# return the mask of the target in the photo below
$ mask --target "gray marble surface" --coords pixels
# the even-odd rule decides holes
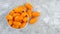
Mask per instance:
[[[0,0],[0,34],[60,34],[60,0]],[[15,7],[20,6],[18,5],[22,5],[27,2],[28,2],[32,4],[33,6],[33,10],[41,12],[41,16],[39,18],[38,16],[38,21],[33,25],[28,24],[26,27],[27,28],[21,29],[17,29],[19,30],[11,28],[7,23],[6,19],[5,18],[5,17],[9,12],[11,10]]]

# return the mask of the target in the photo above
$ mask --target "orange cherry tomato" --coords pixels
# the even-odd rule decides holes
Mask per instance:
[[[27,3],[25,4],[26,8],[31,10],[32,9],[32,5],[29,3]]]
[[[13,22],[14,25],[19,25],[17,26],[21,25],[21,23],[16,21]]]
[[[11,25],[12,25],[13,21],[10,21],[9,19],[8,24]]]
[[[31,18],[30,23],[31,24],[32,24],[36,23],[37,19],[38,18]]]
[[[16,25],[12,25],[13,28],[18,29],[20,27]]]
[[[24,28],[26,24],[27,23],[22,23],[20,26],[20,28]]]
[[[32,17],[32,11],[31,10],[27,10],[27,13],[29,17]]]
[[[19,21],[23,19],[23,17],[21,16],[17,16],[13,19],[16,21]]]
[[[6,18],[8,20],[13,20],[13,17],[11,15],[7,15]]]
[[[41,15],[40,14],[39,12],[33,12],[32,15],[33,17],[37,17]]]

